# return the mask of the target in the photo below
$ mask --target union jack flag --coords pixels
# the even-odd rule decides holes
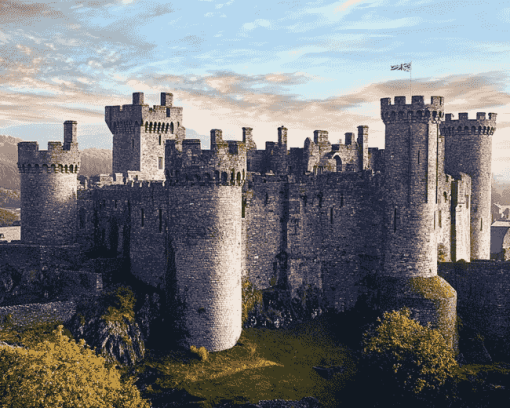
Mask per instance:
[[[411,64],[413,63],[409,62],[411,63],[406,63],[398,65],[393,65],[391,66],[391,70],[401,70],[409,72],[411,69]]]

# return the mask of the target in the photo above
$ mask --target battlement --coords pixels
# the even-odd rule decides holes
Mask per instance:
[[[423,96],[412,96],[411,104],[406,104],[406,96],[399,96],[394,98],[394,104],[391,104],[391,98],[381,98],[381,118],[385,124],[394,123],[401,121],[441,123],[440,122],[444,116],[444,98],[439,96],[432,96],[430,104],[425,104]]]
[[[48,142],[48,149],[45,151],[40,151],[37,142],[22,142],[18,143],[18,168],[20,173],[78,173],[80,164],[80,154],[78,148],[76,133],[76,121],[66,121],[64,124],[64,145],[60,142]]]
[[[450,113],[445,115],[445,122],[442,122],[440,126],[441,135],[469,134],[473,134],[493,135],[496,129],[496,121],[497,113],[488,113],[488,115],[484,112],[477,112],[476,119],[469,119],[468,113],[459,113],[459,118],[456,120],[453,119],[453,114]]]
[[[180,183],[206,183],[230,185],[238,185],[245,181],[246,169],[246,146],[245,142],[229,140],[224,142],[221,129],[211,129],[211,150],[202,150],[200,139],[185,139],[181,142],[177,140],[165,140],[165,177],[171,184]]]
[[[160,101],[161,105],[155,105],[151,108],[144,101],[144,94],[140,92],[133,93],[132,105],[112,106],[105,106],[105,120],[110,130],[114,134],[137,127],[141,127],[144,132],[149,132],[168,133],[175,134],[181,125],[183,118],[183,107],[173,107],[173,94],[166,92],[160,93]]]

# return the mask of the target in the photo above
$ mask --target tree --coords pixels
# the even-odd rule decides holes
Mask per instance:
[[[429,324],[426,328],[410,318],[411,313],[409,309],[405,308],[399,311],[385,312],[382,320],[378,318],[379,325],[364,333],[362,366],[366,367],[366,373],[381,386],[381,392],[385,393],[389,392],[396,396],[406,395],[411,396],[437,394],[439,390],[454,374],[457,364],[454,357],[454,351],[448,345],[440,331],[431,328]]]
[[[63,334],[63,325],[53,332],[54,336],[51,342],[47,340],[29,349],[0,344],[0,383],[1,407],[86,407],[118,407],[133,408],[138,407],[149,408],[149,403],[141,398],[139,391],[134,385],[132,379],[122,380],[119,371],[112,367],[107,367],[104,357],[98,356],[81,340],[77,343]]]

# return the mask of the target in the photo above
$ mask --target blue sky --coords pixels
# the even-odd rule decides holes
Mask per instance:
[[[168,91],[174,93],[174,105],[184,107],[184,125],[188,130],[188,136],[207,135],[212,128],[223,129],[225,138],[240,139],[242,126],[251,126],[259,149],[277,137],[277,127],[283,124],[289,129],[289,145],[299,147],[317,129],[329,130],[331,142],[342,140],[345,132],[355,132],[358,125],[368,125],[370,146],[384,147],[384,129],[379,113],[380,98],[409,94],[409,73],[389,70],[391,65],[412,61],[412,94],[445,96],[447,113],[468,112],[472,118],[477,111],[498,113],[498,126],[493,145],[493,173],[510,180],[510,41],[510,6],[504,1],[390,1],[383,0],[313,1],[222,1],[92,0],[56,1],[0,0],[0,133],[37,141],[45,148],[47,140],[62,140],[62,123],[66,120],[78,120],[80,147],[111,148],[112,137],[104,123],[104,106],[130,104],[132,92],[144,91],[146,103],[159,104],[159,92]]]

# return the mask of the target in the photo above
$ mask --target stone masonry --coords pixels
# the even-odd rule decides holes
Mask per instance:
[[[39,151],[36,142],[19,143],[19,165],[22,182],[22,236],[17,245],[76,245],[84,251],[101,248],[118,258],[128,260],[133,275],[147,284],[164,289],[182,309],[181,322],[186,330],[182,343],[215,351],[227,349],[235,345],[241,333],[241,278],[246,277],[260,290],[276,285],[296,296],[300,290],[312,287],[323,293],[326,306],[339,312],[353,307],[364,290],[363,278],[371,273],[406,288],[417,279],[437,279],[437,259],[444,261],[477,258],[489,259],[490,244],[484,233],[490,234],[490,155],[491,137],[495,129],[495,114],[478,114],[474,121],[461,114],[460,125],[444,114],[445,100],[435,95],[427,105],[423,96],[413,96],[409,105],[403,97],[381,99],[381,117],[386,126],[386,150],[368,148],[368,126],[358,126],[357,132],[346,132],[344,143],[330,141],[327,130],[315,130],[300,149],[286,147],[290,130],[282,125],[277,130],[277,142],[267,142],[264,150],[257,150],[251,126],[242,128],[242,141],[224,141],[220,129],[211,129],[211,150],[202,150],[199,140],[186,139],[181,108],[173,107],[173,95],[163,91],[160,104],[151,108],[145,103],[143,93],[134,93],[131,105],[105,107],[105,120],[113,135],[113,174],[77,181],[79,162],[75,122],[65,122],[64,145],[51,141],[47,152]],[[456,293],[443,279],[441,285],[449,290],[443,311],[433,308],[430,301],[410,291],[384,294],[388,304],[409,305],[420,322],[438,323],[440,315],[455,316]]]

